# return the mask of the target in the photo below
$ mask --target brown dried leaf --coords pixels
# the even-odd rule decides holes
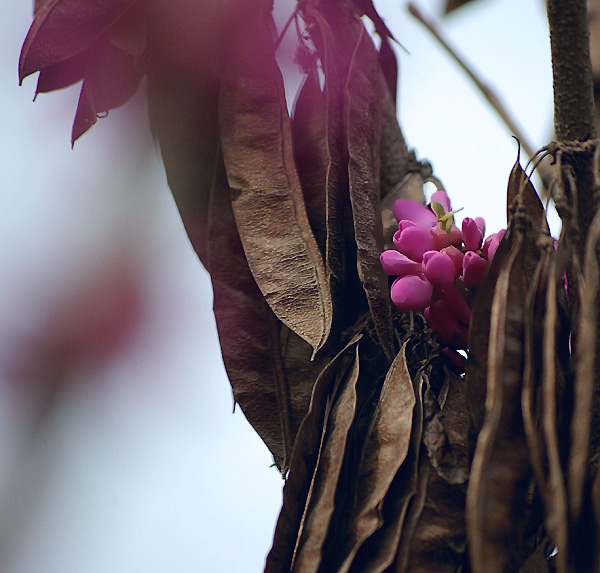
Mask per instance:
[[[523,368],[523,350],[522,345],[524,313],[523,308],[526,292],[523,234],[518,232],[511,239],[511,248],[505,265],[500,272],[496,286],[491,311],[488,363],[488,376],[485,407],[485,416],[474,454],[467,496],[467,524],[470,542],[469,551],[473,572],[501,571],[514,569],[520,557],[524,519],[523,509],[526,504],[531,472],[527,444],[524,434],[520,408],[521,384]]]
[[[326,260],[327,232],[327,201],[326,184],[328,165],[327,124],[327,110],[325,96],[320,87],[317,68],[315,67],[309,70],[297,97],[294,107],[292,127],[295,163],[297,167],[310,224],[324,260]]]
[[[548,270],[550,262],[549,252],[545,251],[539,261],[530,284],[525,304],[524,327],[524,356],[523,379],[521,402],[523,420],[525,433],[530,453],[533,472],[538,489],[544,495],[546,491],[546,479],[545,462],[546,452],[541,427],[541,411],[542,401],[539,396],[540,388],[541,357],[537,351],[542,343],[542,332],[543,324],[537,321],[540,315],[544,316]]]
[[[219,154],[215,159],[214,176],[209,217],[207,260],[210,269],[214,293],[214,309],[224,362],[236,401],[241,407],[246,417],[272,452],[277,466],[283,470],[286,466],[291,446],[289,406],[286,395],[287,387],[281,364],[281,353],[279,345],[279,323],[271,312],[250,273],[236,228],[222,159]]]
[[[262,10],[253,11],[247,6],[239,11],[244,24],[231,39],[231,50],[224,69],[219,102],[219,121],[224,155],[237,225],[252,274],[270,306],[283,323],[311,344],[316,351],[323,346],[329,334],[332,318],[332,299],[320,253],[309,225],[299,180],[294,163],[290,123],[286,107],[282,76],[276,62],[270,20]]]
[[[465,524],[464,515],[465,485],[452,485],[431,467],[422,473],[428,477],[425,498],[422,509],[411,540],[407,565],[405,571],[412,573],[454,573],[463,561],[466,544]],[[429,461],[424,456],[424,462]]]
[[[357,400],[356,385],[359,373],[358,345],[356,345],[356,352],[353,366],[349,372],[343,386],[338,391],[338,396],[331,395],[330,400],[333,404],[331,411],[324,423],[320,450],[298,535],[297,546],[291,570],[305,573],[318,571],[323,557],[323,550],[334,511],[339,478],[349,433],[354,418]]]
[[[423,401],[424,405],[424,424],[423,443],[426,448],[432,466],[438,474],[450,484],[455,485],[465,483],[468,478],[468,468],[466,452],[467,425],[464,404],[454,399],[442,412],[438,399],[428,385],[425,389]],[[460,378],[456,377],[450,382],[449,397],[459,393],[465,399],[464,383]],[[451,442],[445,414],[446,410],[450,416],[449,420],[451,429],[458,441],[456,445]]]
[[[409,511],[412,506],[417,491],[420,478],[419,469],[419,462],[421,455],[421,441],[423,425],[422,387],[423,383],[423,376],[420,372],[412,382],[415,401],[410,432],[410,442],[406,456],[393,479],[380,507],[382,522],[381,527],[370,536],[359,550],[352,564],[351,571],[381,572],[387,569],[395,560]]]
[[[397,58],[390,39],[388,38],[383,38],[379,51],[379,55],[378,58],[384,79],[392,99],[395,105],[397,104],[398,65]]]
[[[310,25],[312,39],[318,51],[325,77],[324,96],[326,111],[323,126],[325,130],[325,153],[321,159],[325,163],[326,247],[326,267],[334,290],[344,282],[344,220],[345,216],[344,207],[348,193],[347,164],[348,160],[343,127],[343,107],[344,87],[347,75],[350,55],[339,49],[338,41],[342,36],[334,30],[321,11],[310,2],[302,7],[303,16]]]
[[[159,142],[168,182],[188,236],[203,265],[210,271],[208,260],[209,205],[219,146],[219,138],[217,117],[219,81],[207,71],[201,79],[170,73],[166,69],[150,68],[148,80],[148,96],[151,127]],[[230,203],[229,190],[226,183],[213,191],[220,194],[219,201],[225,196]],[[217,224],[221,216],[215,205],[213,227]],[[235,225],[235,221],[228,221],[226,217],[222,228],[226,229],[226,225]],[[224,202],[221,208],[231,212],[231,205]],[[237,230],[227,228],[227,234],[237,235]],[[220,241],[218,234],[214,239]]]
[[[568,514],[567,493],[565,485],[565,474],[563,470],[563,459],[559,435],[558,421],[559,417],[557,401],[559,394],[559,384],[564,384],[564,374],[557,366],[558,345],[557,340],[557,284],[556,261],[553,257],[549,266],[546,293],[546,306],[543,321],[544,328],[542,384],[542,424],[548,460],[548,476],[544,498],[546,528],[556,545],[561,548],[555,557],[557,571],[562,573],[567,571],[568,554]],[[546,251],[551,252],[552,247],[548,246]],[[567,344],[567,340],[561,340],[562,344]]]
[[[410,443],[413,423],[413,411],[416,401],[412,382],[406,363],[406,342],[394,360],[386,376],[356,470],[357,475],[356,496],[351,514],[349,531],[345,548],[338,547],[338,559],[342,562],[337,571],[348,571],[356,555],[363,544],[383,523],[381,509],[386,495],[394,478],[407,455]]]
[[[380,195],[382,199],[387,195],[399,184],[403,181],[410,171],[411,157],[397,119],[395,98],[388,87],[387,80],[382,71],[379,79],[381,86],[381,125],[379,151],[380,173]],[[401,197],[420,202],[424,202],[424,194],[422,189]],[[412,155],[412,162],[417,163]]]
[[[323,428],[331,410],[332,401],[338,387],[346,376],[350,364],[355,365],[356,359],[355,347],[361,336],[355,336],[327,365],[320,374],[314,386],[309,409],[299,428],[291,458],[289,475],[284,488],[284,500],[275,531],[273,545],[267,559],[264,573],[277,573],[290,570],[301,529],[304,514],[324,438]],[[350,359],[350,353],[354,349],[354,356]]]
[[[381,120],[379,103],[381,99],[377,53],[371,39],[361,23],[357,21],[360,26],[360,34],[352,58],[347,81],[345,99],[345,120],[349,158],[349,181],[355,236],[358,252],[359,273],[374,321],[377,334],[387,356],[392,361],[395,354],[391,317],[391,305],[387,277],[378,258],[383,250],[383,241],[380,203],[378,146]]]
[[[542,234],[548,236],[550,233],[545,214],[545,209],[530,179],[523,170],[519,162],[520,148],[519,149],[517,159],[510,173],[507,191],[507,220],[509,224],[517,209],[522,206],[533,224],[533,229]]]
[[[573,522],[578,522],[584,502],[584,485],[589,475],[590,465],[590,441],[594,401],[594,391],[597,359],[596,352],[598,321],[598,282],[600,278],[597,255],[597,248],[600,237],[600,211],[594,217],[587,235],[583,272],[578,281],[579,304],[577,334],[575,339],[574,360],[576,366],[574,388],[574,401],[571,428],[571,445],[568,466],[568,488],[570,515]]]

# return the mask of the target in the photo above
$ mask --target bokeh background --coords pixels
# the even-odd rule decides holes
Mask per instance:
[[[281,503],[282,481],[267,450],[239,410],[232,414],[233,399],[222,363],[213,316],[210,280],[191,249],[177,214],[147,122],[143,89],[127,106],[111,112],[70,149],[70,131],[79,91],[76,87],[38,97],[34,104],[35,76],[18,87],[17,66],[20,48],[31,22],[32,6],[28,0],[3,0],[0,13],[0,571],[14,573],[130,573],[261,572]],[[516,156],[516,145],[509,132],[475,88],[426,30],[408,14],[404,1],[380,0],[376,6],[405,50],[400,49],[399,113],[405,136],[420,158],[429,158],[462,215],[486,217],[489,233],[505,226],[505,196],[508,174]],[[439,21],[444,34],[510,108],[534,146],[540,147],[552,138],[552,85],[545,6],[541,0],[478,0]],[[443,8],[442,0],[421,0],[418,4],[424,12],[439,19]],[[277,19],[283,22],[291,3],[278,6]]]

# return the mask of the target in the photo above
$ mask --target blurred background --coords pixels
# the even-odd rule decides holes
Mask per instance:
[[[18,87],[17,66],[20,48],[31,22],[32,4],[26,0],[4,0],[0,13],[0,303],[0,571],[14,573],[128,573],[261,572],[281,503],[282,481],[267,450],[239,410],[232,414],[233,400],[221,359],[213,316],[210,281],[189,244],[172,199],[147,122],[143,89],[127,106],[111,112],[70,148],[71,125],[80,91],[77,87],[39,96],[34,104],[35,75]],[[505,187],[517,147],[508,130],[466,77],[399,0],[382,0],[374,3],[405,50],[400,50],[399,114],[405,136],[420,158],[429,158],[462,216],[484,216],[492,233],[505,225]],[[478,0],[441,19],[443,0],[420,0],[422,12],[439,19],[443,33],[489,85],[494,86],[536,148],[552,139],[552,84],[545,6],[541,0]],[[288,1],[277,8],[278,22],[284,22],[291,5]]]

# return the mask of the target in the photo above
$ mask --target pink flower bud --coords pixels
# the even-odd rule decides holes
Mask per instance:
[[[455,266],[451,258],[446,254],[432,250],[424,253],[422,267],[427,278],[432,284],[436,288],[442,289],[451,284],[455,279]]]
[[[417,262],[421,262],[423,254],[427,251],[434,249],[434,242],[433,238],[427,229],[422,228],[418,226],[411,226],[395,233],[393,239],[394,244],[399,251]]]
[[[448,196],[445,191],[441,190],[433,193],[431,197],[431,202],[435,201],[441,204],[444,210],[447,215],[452,210],[450,200]]]
[[[449,246],[452,244],[459,245],[462,241],[462,235],[459,229],[454,225],[452,225],[449,232],[446,232],[438,225],[430,229],[430,232],[434,239],[435,248],[439,250]]]
[[[441,252],[449,256],[453,262],[455,267],[455,279],[461,275],[463,266],[463,262],[464,254],[459,249],[454,246],[449,246],[442,249]]]
[[[441,343],[456,347],[460,334],[460,326],[458,320],[451,311],[447,303],[443,300],[437,300],[425,310],[424,314],[428,324],[439,336]]]
[[[421,311],[431,303],[433,292],[433,287],[423,274],[417,275],[409,275],[396,279],[392,285],[391,290],[391,298],[396,307],[403,311]]]
[[[417,225],[415,223],[409,220],[403,219],[404,220],[400,220],[398,226],[400,231],[401,231],[409,227]]]
[[[486,272],[488,265],[488,261],[473,251],[469,251],[464,255],[463,262],[463,278],[464,282],[467,287],[473,287],[479,284]]]
[[[496,252],[500,242],[504,235],[507,229],[502,229],[502,230],[487,237],[483,246],[482,251],[484,256],[488,261],[492,261]]]
[[[485,220],[481,217],[476,217],[474,220],[478,228],[481,232],[483,236],[485,235],[485,231],[486,227]]]
[[[442,294],[442,298],[447,304],[454,316],[464,325],[468,325],[470,321],[471,313],[470,309],[463,295],[453,283],[443,290]]]
[[[465,217],[462,223],[462,237],[466,250],[471,251],[477,250],[481,247],[483,240],[483,235],[481,231],[478,227],[475,220],[468,217]]]
[[[386,273],[393,275],[404,276],[410,274],[416,274],[421,272],[421,264],[410,259],[405,255],[395,250],[386,250],[381,254],[380,259],[383,268]]]
[[[425,228],[428,228],[434,225],[437,221],[437,216],[425,206],[420,203],[414,201],[403,199],[399,199],[394,202],[393,209],[394,216],[398,221],[407,220],[411,221]]]

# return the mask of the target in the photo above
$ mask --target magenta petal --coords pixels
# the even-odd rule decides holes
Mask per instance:
[[[462,223],[462,237],[465,247],[469,251],[473,251],[478,250],[481,246],[483,241],[483,237],[482,233],[473,219],[466,217]]]
[[[441,250],[441,252],[449,256],[453,262],[455,267],[455,279],[459,277],[462,272],[464,254],[456,247],[451,245]]]
[[[436,288],[443,289],[452,283],[455,278],[455,266],[451,258],[447,255],[443,253],[435,251],[429,251],[423,254],[423,271],[428,279]]]
[[[462,293],[458,290],[456,286],[452,284],[442,291],[442,299],[447,303],[453,314],[461,323],[468,325],[470,321],[471,311]]]
[[[427,229],[437,223],[437,216],[425,206],[417,202],[403,199],[399,199],[394,202],[393,209],[393,214],[397,221],[408,220]]]
[[[393,275],[404,276],[410,274],[416,274],[421,272],[421,264],[414,261],[398,251],[392,250],[386,250],[381,254],[380,259],[383,268],[386,273]]]
[[[462,232],[454,225],[452,225],[450,231],[446,232],[437,225],[429,230],[434,240],[434,249],[440,250],[453,244],[458,245],[462,244]]]
[[[459,338],[460,326],[456,318],[451,311],[447,303],[443,300],[438,300],[426,309],[424,314],[428,324],[439,336],[442,343],[456,347]]]
[[[450,245],[451,243],[451,235],[442,229],[437,225],[429,230],[429,231],[433,238],[434,242],[434,249],[440,250]]]
[[[433,293],[433,287],[423,274],[417,275],[409,275],[397,278],[392,285],[391,290],[391,298],[396,307],[403,311],[418,311],[422,310],[430,304]]]
[[[395,233],[393,239],[394,244],[399,251],[407,256],[411,259],[417,262],[421,262],[422,258],[424,252],[434,249],[434,241],[428,230],[418,226],[414,226]]]
[[[464,255],[463,262],[463,278],[464,282],[467,287],[474,287],[480,283],[487,270],[488,265],[488,261],[471,250]]]
[[[485,231],[486,227],[485,220],[481,217],[476,217],[474,220],[479,230],[481,231],[482,235],[485,235]]]
[[[493,259],[500,242],[506,230],[502,228],[502,230],[487,237],[483,246],[482,251],[484,256],[490,263]]]
[[[452,210],[450,200],[445,191],[441,190],[433,193],[431,197],[431,201],[435,201],[441,204],[444,209],[445,213],[447,214]]]
[[[400,231],[412,226],[416,226],[416,223],[413,222],[409,220],[403,219],[404,220],[400,220],[398,226]]]

